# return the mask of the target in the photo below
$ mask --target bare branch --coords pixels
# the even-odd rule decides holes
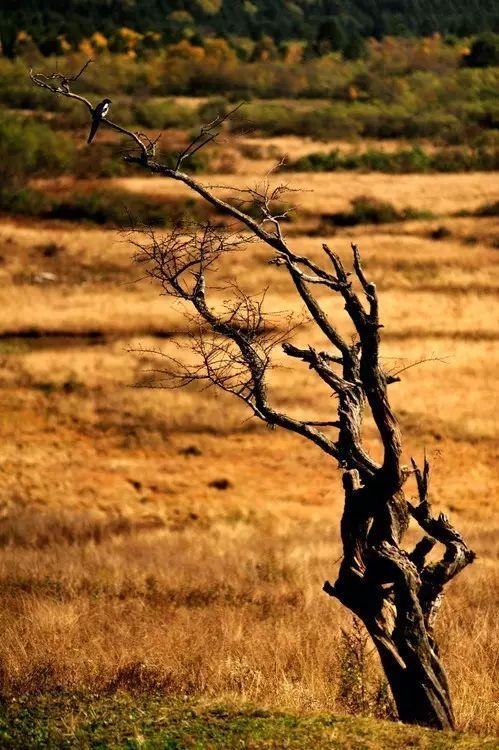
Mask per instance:
[[[201,127],[200,131],[179,154],[175,166],[175,171],[179,170],[185,160],[189,159],[198,151],[206,146],[211,142],[214,142],[221,133],[221,126],[235,114],[245,103],[241,102],[230,111],[222,115],[217,116],[213,121]]]
[[[378,324],[378,304],[376,288],[375,284],[367,280],[362,268],[360,254],[358,247],[353,242],[351,246],[353,254],[353,263],[354,269],[368,300],[370,308],[369,318],[371,324],[376,325]]]
[[[48,89],[51,93],[75,100],[81,102],[89,111],[92,116],[94,112],[94,108],[90,101],[84,97],[75,93],[70,90],[70,83],[78,80],[92,60],[88,60],[79,72],[74,75],[70,75],[57,72],[47,75],[40,73],[35,73],[31,68],[29,74],[31,79],[34,84],[42,88]],[[154,150],[150,151],[150,146],[135,133],[115,123],[102,116],[101,122],[112,129],[132,139],[140,151],[140,157],[132,157],[138,160],[141,164],[146,163],[149,157],[153,155]]]
[[[289,325],[283,330],[271,324],[271,317],[263,309],[265,294],[258,298],[250,296],[234,283],[225,288],[231,292],[231,298],[222,303],[222,308],[218,313],[207,304],[205,275],[223,254],[240,248],[246,239],[238,235],[225,235],[218,228],[208,224],[189,232],[177,225],[166,237],[158,238],[152,230],[132,233],[131,241],[137,249],[135,260],[145,266],[146,275],[160,282],[164,292],[191,304],[198,316],[192,319],[195,327],[190,339],[189,350],[197,355],[195,362],[189,364],[169,355],[163,357],[167,362],[165,368],[155,368],[153,375],[163,377],[159,384],[166,387],[177,387],[197,381],[216,386],[235,395],[246,403],[258,417],[268,424],[280,426],[298,433],[315,443],[331,456],[337,457],[336,445],[318,429],[321,425],[295,419],[272,408],[268,402],[265,375],[271,367],[271,353],[289,334],[292,329]],[[158,381],[148,380],[147,387],[158,387]]]
[[[447,360],[448,358],[447,356],[443,357],[439,357],[435,355],[431,355],[428,357],[423,357],[417,360],[410,363],[399,369],[394,372],[390,371],[389,376],[391,382],[395,382],[395,379],[400,381],[399,375],[408,370],[421,364],[429,362],[438,362],[444,364],[448,364]]]
[[[436,611],[440,603],[441,594],[446,583],[450,580],[475,559],[475,553],[469,549],[460,534],[454,528],[445,514],[441,513],[436,517],[431,515],[431,507],[428,493],[429,489],[430,467],[428,460],[424,457],[423,471],[418,467],[414,459],[411,459],[418,488],[419,500],[419,505],[408,504],[409,510],[412,516],[430,537],[444,545],[446,549],[444,556],[440,562],[423,567],[421,573],[422,585],[420,595],[424,612],[430,627],[434,619]]]
[[[298,358],[308,363],[310,368],[317,372],[322,379],[338,394],[343,393],[355,387],[355,384],[350,383],[335,373],[329,366],[325,358],[311,346],[306,350],[300,349],[288,343],[283,343],[283,352],[290,357]]]

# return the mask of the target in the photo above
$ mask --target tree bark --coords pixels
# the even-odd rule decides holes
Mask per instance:
[[[446,677],[440,664],[435,664],[435,655],[427,644],[419,642],[417,651],[412,652],[406,648],[406,643],[393,643],[393,648],[403,658],[401,662],[394,657],[392,649],[368,629],[375,644],[396,705],[399,718],[402,722],[434,727],[438,729],[453,729],[455,725],[453,711]]]
[[[401,720],[408,723],[425,725],[440,729],[453,729],[455,723],[448,681],[433,636],[433,622],[439,607],[445,582],[475,557],[442,514],[437,519],[430,517],[427,497],[429,468],[425,459],[424,475],[415,467],[421,503],[416,509],[407,503],[401,490],[393,497],[382,499],[371,488],[376,485],[376,478],[362,487],[357,471],[348,471],[344,473],[345,506],[341,526],[344,555],[335,586],[326,581],[324,591],[337,598],[363,622],[376,647]],[[410,554],[398,546],[407,527],[410,513],[418,517],[423,528],[432,529],[437,539],[448,547],[444,559],[437,564],[425,565],[425,558],[438,540],[425,536]]]

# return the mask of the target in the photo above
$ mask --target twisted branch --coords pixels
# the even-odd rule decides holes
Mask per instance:
[[[428,536],[419,542],[412,554],[419,564],[421,581],[421,587],[419,595],[428,628],[432,629],[441,601],[441,595],[446,584],[476,558],[476,554],[468,547],[459,533],[451,524],[447,516],[441,512],[437,517],[431,515],[431,504],[429,498],[430,465],[425,455],[422,472],[412,457],[411,460],[418,487],[419,504],[415,506],[408,502],[408,507],[411,514]],[[443,544],[445,548],[445,554],[439,562],[425,565],[424,561],[426,556],[437,542]]]

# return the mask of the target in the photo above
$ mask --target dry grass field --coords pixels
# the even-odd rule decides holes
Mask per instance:
[[[261,427],[230,397],[211,392],[132,389],[153,360],[128,352],[140,345],[174,351],[173,332],[183,339],[190,328],[180,309],[141,276],[130,260],[131,248],[115,231],[65,223],[29,223],[4,219],[0,225],[1,499],[0,503],[1,681],[2,691],[149,689],[210,700],[248,701],[268,709],[387,715],[375,661],[367,648],[365,671],[353,674],[348,642],[341,630],[353,627],[347,612],[320,591],[325,578],[334,579],[339,554],[340,476],[334,464],[314,446],[293,435]],[[471,210],[497,198],[496,174],[397,175],[341,174],[286,174],[286,182],[303,190],[294,200],[307,215],[346,209],[351,199],[365,194],[432,212],[438,218],[336,230],[334,236],[307,236],[298,219],[291,224],[293,246],[318,258],[322,239],[330,241],[346,259],[351,238],[362,248],[367,271],[379,286],[386,366],[395,370],[423,357],[440,358],[407,370],[391,392],[403,429],[406,461],[427,451],[433,465],[433,498],[438,509],[449,513],[479,557],[449,588],[438,626],[460,729],[491,736],[497,731],[498,623],[497,393],[499,364],[497,229],[492,218],[453,217],[461,209]],[[302,312],[280,269],[268,265],[265,250],[254,245],[231,257],[218,276],[243,278],[246,291],[257,292],[268,285],[267,307]],[[328,420],[335,406],[303,367],[287,364],[271,373],[273,403],[295,414]],[[180,188],[169,181],[132,177],[113,182],[130,190],[171,194]],[[211,176],[202,180],[212,184],[253,184],[268,164],[252,161],[252,173]],[[317,334],[304,323],[296,333],[296,341],[318,343]],[[374,453],[379,450],[373,428],[366,423],[367,443]],[[450,231],[439,240],[431,237],[441,225]],[[367,689],[359,708],[359,678]],[[334,319],[343,318],[338,304]]]

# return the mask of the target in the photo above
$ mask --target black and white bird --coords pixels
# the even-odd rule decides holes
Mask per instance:
[[[92,123],[87,142],[89,144],[91,143],[99,127],[102,118],[107,116],[111,102],[110,98],[106,98],[98,104],[97,104],[93,111],[92,119]]]

